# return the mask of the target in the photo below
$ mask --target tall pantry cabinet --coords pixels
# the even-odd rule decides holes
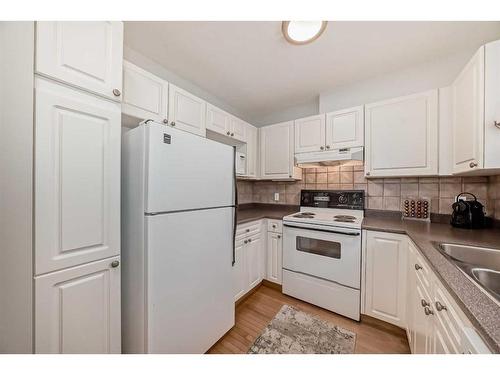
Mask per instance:
[[[121,353],[120,314],[120,156],[123,41],[123,22],[100,22],[37,22],[35,26],[34,102],[33,219],[33,337],[32,350],[36,353]]]

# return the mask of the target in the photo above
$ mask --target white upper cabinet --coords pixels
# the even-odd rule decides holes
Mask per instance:
[[[438,89],[425,92],[365,105],[365,174],[369,177],[402,176],[438,175]]]
[[[295,130],[295,153],[300,153],[320,151],[325,150],[325,114],[317,115],[295,120],[294,126]]]
[[[230,128],[231,125],[230,120],[230,115],[226,112],[208,103],[207,104],[207,108],[206,129],[216,132],[220,134],[230,136],[231,133]]]
[[[120,105],[71,88],[38,77],[35,82],[36,113],[35,138],[35,274],[40,274],[116,255],[120,253],[120,170],[121,118]]]
[[[187,131],[204,137],[206,134],[206,127],[205,123],[206,115],[206,102],[190,93],[170,83],[169,88],[169,109],[168,114],[170,125],[185,131]]]
[[[250,124],[246,124],[246,133],[247,143],[246,147],[247,155],[246,153],[247,159],[247,177],[256,178],[258,175],[258,129]]]
[[[451,86],[452,96],[453,156],[453,172],[457,174],[465,173],[480,174],[486,174],[490,171],[500,169],[500,155],[498,151],[500,147],[500,41],[495,41],[482,46],[471,59],[456,79]]]
[[[43,21],[37,22],[36,33],[36,72],[52,78],[121,102],[122,82],[123,34],[123,22],[89,21],[71,21],[67,22]]]
[[[362,147],[364,144],[364,111],[363,106],[356,107],[328,113],[326,115],[326,149],[336,149],[356,147]]]
[[[260,136],[261,178],[266,179],[301,179],[300,168],[294,168],[294,127],[293,120],[264,127],[260,129]]]
[[[141,120],[151,119],[158,122],[167,122],[168,100],[168,82],[150,73],[127,61],[123,61],[123,93],[122,112],[130,116],[135,117]]]
[[[120,273],[119,256],[55,272],[35,278],[35,353],[56,354],[117,354],[121,353]]]
[[[231,116],[231,121],[230,119],[231,127],[231,136],[238,140],[242,142],[246,142],[247,141],[246,136],[246,123],[238,118],[234,116]]]

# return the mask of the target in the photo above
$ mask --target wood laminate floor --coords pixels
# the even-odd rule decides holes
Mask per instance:
[[[305,312],[315,315],[325,320],[357,333],[355,353],[385,353],[389,354],[398,353],[409,353],[409,347],[405,332],[403,330],[368,317],[364,317],[361,322],[356,322],[321,308],[285,295],[277,290],[262,284],[254,293],[236,307],[236,325],[207,352],[211,354],[237,354],[246,353],[254,341],[283,305],[287,304]]]

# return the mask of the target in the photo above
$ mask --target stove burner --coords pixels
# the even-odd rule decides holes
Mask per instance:
[[[354,220],[357,219],[353,216],[349,215],[335,215],[334,217],[335,219],[346,220]]]
[[[336,222],[340,222],[351,223],[355,223],[355,220],[354,219],[342,218],[337,218],[333,220]]]
[[[293,217],[300,218],[314,218],[315,214],[311,212],[303,212],[293,215]]]

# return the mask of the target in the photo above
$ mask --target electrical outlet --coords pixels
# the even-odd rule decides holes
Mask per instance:
[[[274,201],[279,201],[279,193],[275,192],[277,193],[274,193]]]

